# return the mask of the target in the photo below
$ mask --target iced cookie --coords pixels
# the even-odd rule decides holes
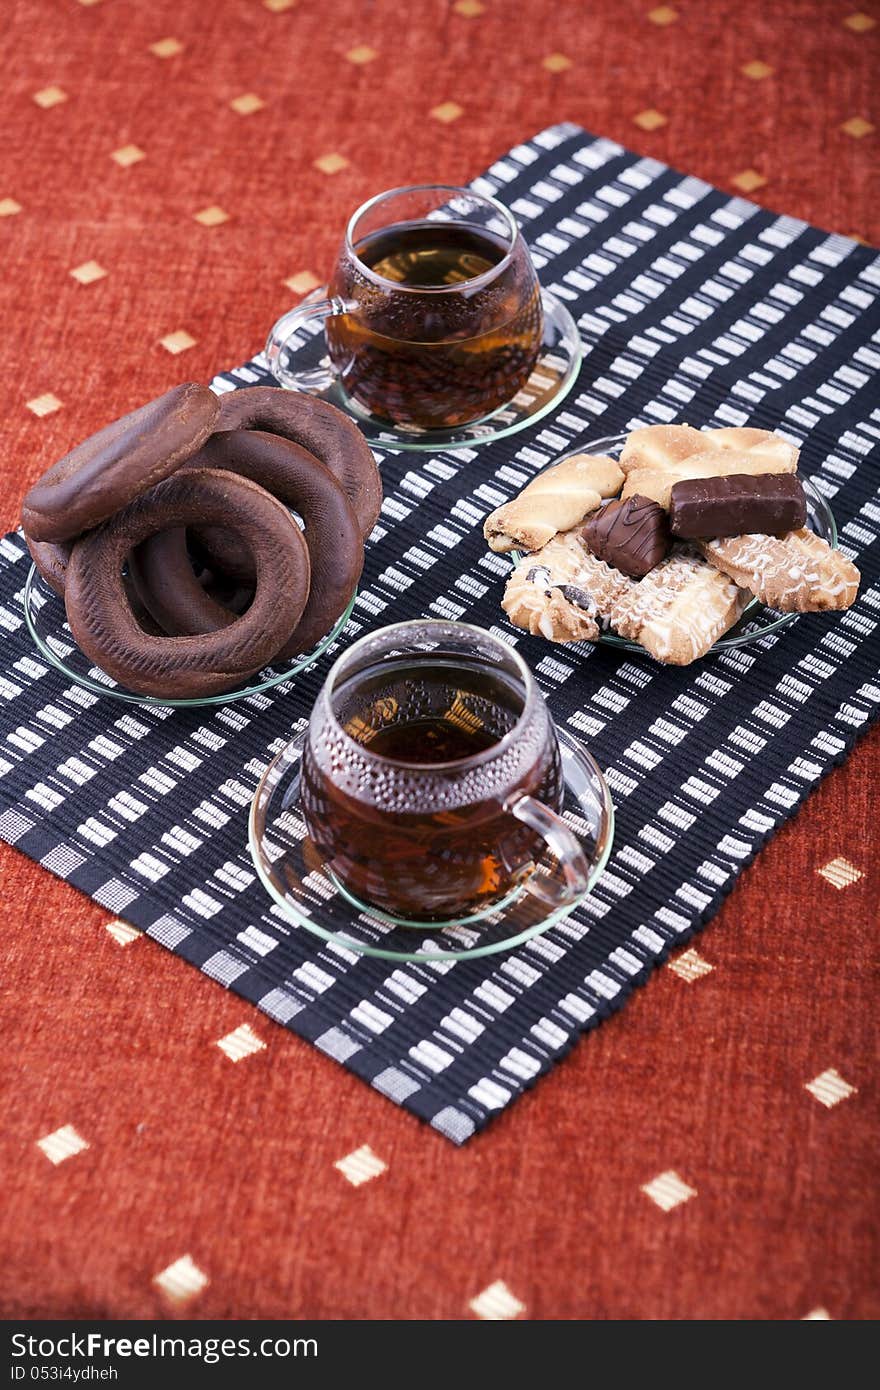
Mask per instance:
[[[615,606],[610,620],[618,633],[639,643],[653,656],[666,664],[685,665],[705,655],[719,637],[737,621],[750,599],[750,594],[691,551],[672,554],[639,582]]]
[[[795,471],[799,450],[772,432],[749,427],[737,427],[698,430],[688,425],[655,425],[634,430],[628,436],[620,457],[620,465],[625,475],[642,470],[660,471],[674,467],[696,454],[712,451],[731,451],[738,454],[747,453],[772,465],[743,472],[782,472]]]
[[[677,462],[670,462],[662,467],[647,469],[633,469],[627,474],[622,493],[623,499],[636,494],[649,498],[668,511],[672,487],[683,481],[736,475],[741,476],[749,475],[754,476],[792,472],[796,463],[789,454],[770,457],[762,453],[740,452],[732,450],[711,449],[691,455]]]
[[[636,583],[592,554],[579,533],[573,531],[553,538],[536,553],[523,558],[507,582],[502,606],[514,625],[555,642],[594,641],[617,603]]]
[[[839,551],[831,548],[825,540],[804,528],[780,537],[761,534],[750,534],[700,542],[699,548],[712,565],[739,584],[748,588],[763,602],[780,611],[822,611],[848,608],[855,601],[860,581],[859,572],[850,560]]]

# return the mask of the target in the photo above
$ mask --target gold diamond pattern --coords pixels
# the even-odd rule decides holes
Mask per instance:
[[[366,1182],[373,1180],[386,1170],[388,1165],[376,1155],[369,1145],[364,1145],[333,1164],[353,1186],[359,1186]]]
[[[375,60],[378,55],[376,50],[367,45],[358,45],[348,51],[345,55],[346,59],[353,64],[358,65],[365,65],[370,63]]]
[[[181,53],[184,49],[184,45],[177,39],[173,37],[167,37],[149,45],[149,50],[157,57],[161,59],[168,59]]]
[[[159,340],[160,345],[167,351],[173,355],[177,355],[195,346],[197,341],[185,330],[180,329],[168,334]]]
[[[213,227],[221,225],[230,220],[230,214],[226,212],[223,208],[217,205],[210,205],[193,214],[194,219],[203,226],[208,227]]]
[[[486,7],[478,0],[456,0],[453,6],[453,10],[460,15],[466,18],[474,18],[482,14]]]
[[[750,193],[766,185],[767,179],[753,168],[749,168],[734,176],[730,179],[734,186],[744,193]]]
[[[835,1068],[830,1068],[815,1077],[809,1082],[805,1084],[805,1089],[822,1105],[830,1109],[857,1092],[857,1088],[848,1083]]]
[[[303,295],[318,287],[321,283],[320,279],[309,270],[305,270],[294,274],[282,282],[286,287],[296,294]]]
[[[255,1053],[266,1049],[266,1044],[246,1022],[217,1041],[217,1045],[232,1062],[236,1063]]]
[[[633,122],[645,131],[652,131],[661,127],[667,124],[667,117],[655,109],[651,108],[642,111],[633,117]]]
[[[641,1190],[664,1212],[669,1212],[697,1195],[696,1190],[688,1185],[674,1170],[667,1170],[642,1186]]]
[[[174,1262],[154,1277],[153,1281],[171,1302],[179,1304],[189,1301],[204,1289],[209,1282],[208,1277],[195,1263],[188,1253]]]
[[[549,72],[554,73],[559,73],[567,70],[572,67],[572,60],[567,57],[563,54],[557,52],[546,56],[542,61],[543,68]]]
[[[512,1292],[503,1280],[497,1280],[470,1301],[469,1307],[478,1318],[485,1320],[510,1320],[518,1317],[526,1311],[525,1306]]]
[[[875,27],[877,22],[874,18],[863,12],[856,12],[843,19],[842,24],[853,32],[858,33],[864,33],[869,31]]]
[[[463,113],[463,108],[457,103],[453,101],[448,101],[438,105],[430,110],[431,117],[440,122],[446,124],[452,123],[460,118]]]
[[[108,273],[96,260],[90,260],[72,269],[69,274],[82,285],[87,285],[105,277]]]
[[[141,148],[134,144],[128,144],[112,152],[110,157],[121,167],[126,168],[141,161],[146,157],[145,152]]]
[[[261,0],[265,9],[273,13],[284,13],[295,7],[297,0]]]
[[[26,408],[39,418],[55,412],[62,408],[62,403],[53,393],[45,393],[26,401]]]
[[[349,161],[343,155],[336,153],[329,153],[314,160],[314,167],[324,174],[333,175],[349,167]]]
[[[844,133],[856,139],[860,139],[867,135],[872,134],[875,128],[873,124],[860,116],[855,116],[843,123],[840,128]]]
[[[773,74],[774,68],[770,65],[760,60],[755,60],[746,64],[740,69],[743,75],[753,80],[758,81],[766,79]]]
[[[37,1145],[54,1166],[81,1152],[91,1147],[72,1125],[66,1125],[36,1141]]]
[[[120,919],[115,919],[105,924],[106,930],[117,944],[124,947],[132,944],[142,936],[142,932],[128,923]]]
[[[648,20],[654,24],[661,27],[667,26],[677,21],[678,17],[678,12],[671,6],[664,5],[656,8],[650,11],[647,16]]]
[[[668,962],[667,968],[687,983],[691,983],[713,972],[714,967],[698,953],[695,949],[691,948],[680,953]]]
[[[22,205],[17,202],[14,198],[8,197],[0,199],[0,217],[6,217],[18,214],[22,209]]]
[[[43,109],[50,109],[68,100],[68,95],[60,86],[52,85],[38,91],[32,95],[34,102]]]
[[[232,110],[242,116],[249,116],[265,108],[265,103],[256,93],[245,93],[231,100],[229,104]]]
[[[817,871],[831,886],[840,891],[850,886],[863,877],[863,871],[841,855],[828,862]]]

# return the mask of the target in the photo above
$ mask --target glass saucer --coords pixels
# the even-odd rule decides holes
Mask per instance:
[[[752,643],[786,626],[802,615],[796,612],[781,613],[764,605],[753,597],[744,610],[737,623],[716,641],[706,656]],[[799,475],[805,493],[807,506],[807,527],[823,539],[835,550],[838,546],[837,527],[828,502],[807,477]],[[603,455],[618,459],[629,434],[624,433],[588,441],[553,460],[554,464],[579,454]],[[650,660],[655,660],[640,644],[610,631],[601,632],[597,640],[599,644],[640,655]],[[522,552],[514,551],[509,554],[515,566],[522,557]],[[574,643],[569,649],[576,650],[594,645],[593,643]]]
[[[40,653],[72,682],[99,695],[134,704],[184,708],[227,704],[264,692],[308,669],[337,639],[346,625],[355,601],[355,595],[332,629],[311,652],[280,668],[266,668],[232,690],[198,698],[165,699],[135,693],[121,686],[90,660],[75,642],[67,622],[64,602],[46,583],[32,564],[23,591],[24,616],[29,633]]]
[[[329,367],[322,323],[305,326],[292,335],[281,357],[295,354],[293,368],[305,378],[313,371],[316,385],[308,392],[333,404],[355,421],[371,445],[386,450],[452,450],[494,441],[534,425],[562,402],[578,376],[583,350],[577,327],[567,307],[547,291],[542,289],[544,329],[540,356],[531,376],[511,402],[489,415],[464,425],[443,429],[427,430],[412,426],[397,426],[369,412],[344,391],[337,379],[325,385]],[[302,302],[326,297],[326,286],[317,289]]]
[[[614,812],[609,790],[601,770],[580,742],[564,730],[557,730],[565,782],[562,816],[583,845],[590,868],[587,890],[572,902],[552,911],[525,884],[498,906],[450,924],[399,923],[351,897],[326,870],[310,838],[299,805],[300,762],[306,735],[303,731],[270,764],[257,789],[249,818],[249,849],[259,877],[283,916],[323,940],[360,954],[391,960],[446,961],[477,958],[507,951],[561,922],[579,905],[595,885],[610,856],[614,831]],[[552,864],[541,861],[539,868],[556,877]]]

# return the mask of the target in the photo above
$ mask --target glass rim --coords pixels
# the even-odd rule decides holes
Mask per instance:
[[[365,634],[340,654],[329,671],[313,707],[313,716],[323,704],[335,729],[347,744],[375,764],[394,769],[427,774],[469,771],[507,751],[524,722],[540,693],[533,675],[525,660],[514,647],[489,631],[476,625],[444,619],[425,618],[405,620]],[[332,696],[345,663],[363,646],[381,636],[432,625],[441,628],[478,634],[482,639],[488,639],[511,657],[521,677],[524,691],[523,707],[514,725],[498,740],[489,747],[464,758],[432,763],[401,762],[370,750],[369,745],[360,743],[349,734],[337,716],[333,705]]]
[[[437,183],[397,186],[374,195],[361,204],[351,215],[346,226],[343,244],[367,279],[385,289],[398,293],[436,296],[454,294],[481,288],[492,281],[508,267],[518,246],[521,235],[518,223],[510,210],[496,198],[463,186]],[[462,195],[479,200],[495,209],[501,216],[510,231],[510,244],[507,252],[500,262],[481,274],[452,285],[427,287],[404,285],[376,273],[358,256],[353,235],[356,222],[369,211],[384,201],[400,195],[434,191],[455,195]]]

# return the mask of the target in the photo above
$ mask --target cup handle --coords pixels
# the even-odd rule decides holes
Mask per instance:
[[[504,809],[541,836],[560,865],[565,883],[557,887],[548,886],[538,874],[532,874],[526,882],[527,889],[551,907],[556,908],[570,903],[585,893],[589,885],[589,866],[581,844],[559,815],[537,799],[527,794],[522,794],[508,800]]]
[[[291,336],[307,323],[350,311],[353,306],[339,296],[317,299],[310,297],[280,317],[271,329],[265,348],[265,354],[269,368],[280,385],[288,389],[314,392],[326,389],[334,382],[335,375],[331,367],[323,365],[295,372],[284,366],[282,355]]]

